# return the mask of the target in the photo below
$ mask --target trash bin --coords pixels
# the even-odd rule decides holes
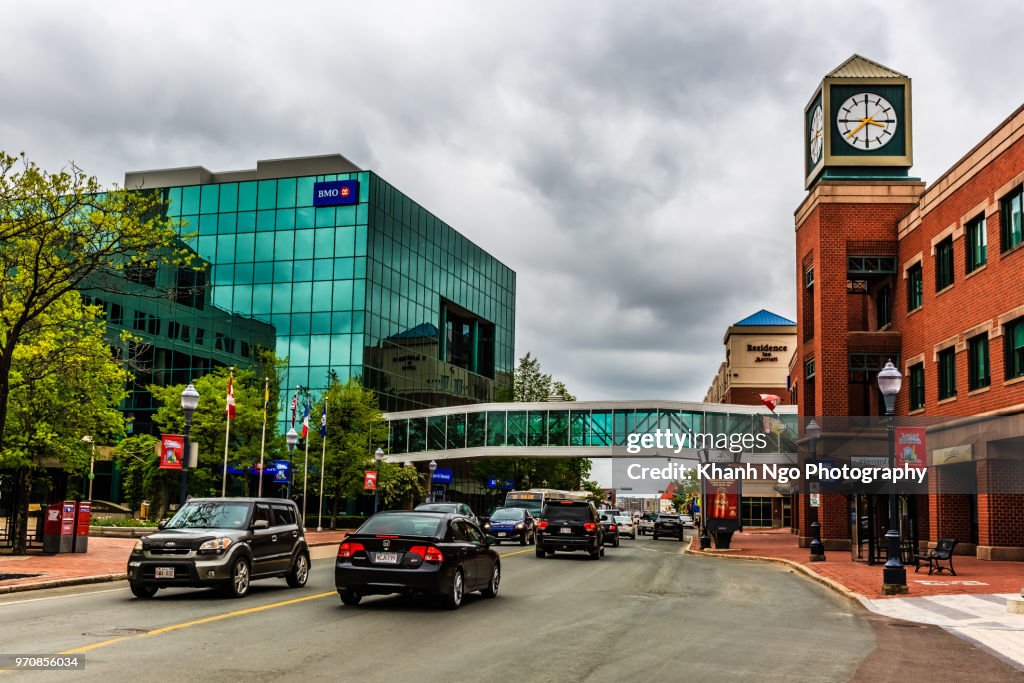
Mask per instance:
[[[150,501],[142,501],[140,507],[139,516],[141,519],[148,520],[150,512]]]
[[[43,549],[45,553],[59,553],[74,552],[76,502],[72,501],[64,501],[49,505],[46,509],[43,532]]]
[[[91,501],[80,501],[76,504],[75,521],[75,534],[73,537],[73,552],[78,553],[85,553],[88,549],[89,534],[91,521]]]

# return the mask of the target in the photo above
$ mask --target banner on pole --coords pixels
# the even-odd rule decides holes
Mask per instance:
[[[367,471],[364,475],[364,490],[376,490],[377,486],[377,472],[371,471]]]
[[[172,469],[181,470],[184,456],[184,437],[180,435],[166,434],[161,434],[160,462],[159,469]]]
[[[896,467],[906,466],[920,468],[926,468],[925,428],[898,427],[895,431],[896,448],[895,461]]]

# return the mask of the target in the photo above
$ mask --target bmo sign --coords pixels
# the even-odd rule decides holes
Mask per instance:
[[[341,181],[319,182],[314,184],[314,199],[313,203],[314,207],[358,204],[359,184],[357,180],[346,180]]]

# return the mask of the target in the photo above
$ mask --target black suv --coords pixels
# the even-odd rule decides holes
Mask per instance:
[[[679,514],[674,514],[660,513],[654,523],[653,536],[653,540],[657,540],[661,537],[672,537],[676,538],[680,541],[684,541],[684,528],[681,520]]]
[[[555,554],[556,550],[570,551],[587,550],[593,559],[599,559],[604,553],[604,531],[595,507],[590,502],[571,500],[552,500],[545,502],[537,525],[536,540],[536,556],[543,559],[546,554]]]
[[[214,498],[189,500],[170,520],[159,525],[160,532],[145,537],[137,542],[129,558],[127,572],[131,590],[139,599],[152,598],[159,588],[220,586],[233,598],[247,594],[252,579],[285,578],[290,587],[299,588],[306,584],[310,567],[310,558],[296,504],[289,500],[273,498]]]

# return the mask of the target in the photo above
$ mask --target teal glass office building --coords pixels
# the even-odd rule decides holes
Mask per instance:
[[[159,189],[166,195],[169,217],[182,221],[182,233],[195,233],[189,244],[210,266],[206,278],[214,307],[274,326],[277,356],[288,359],[287,388],[279,405],[287,406],[296,385],[308,389],[315,399],[326,388],[332,371],[342,380],[356,376],[377,393],[382,410],[393,411],[491,401],[510,385],[514,361],[515,272],[370,170],[362,170],[340,155],[259,161],[255,170],[218,173],[195,167],[126,173],[125,186],[130,189]],[[326,186],[334,190],[333,196],[315,198]]]

